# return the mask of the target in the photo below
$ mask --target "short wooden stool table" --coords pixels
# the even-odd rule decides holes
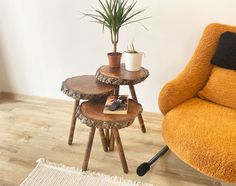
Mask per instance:
[[[128,174],[128,168],[121,141],[120,137],[119,132],[118,130],[129,126],[134,122],[135,118],[136,117],[142,112],[142,108],[140,104],[133,100],[129,99],[128,108],[128,114],[124,115],[119,115],[103,114],[103,111],[105,103],[103,102],[98,102],[90,101],[82,103],[78,108],[77,116],[81,121],[81,122],[86,124],[87,126],[91,127],[86,152],[84,158],[82,169],[84,171],[88,170],[87,169],[89,160],[92,146],[95,132],[96,128],[99,130],[104,151],[107,152],[109,144],[108,145],[107,139],[104,134],[103,128],[104,129],[111,129],[112,132],[116,143],[124,172]]]
[[[142,82],[143,81],[149,76],[149,71],[146,69],[142,67],[141,68],[139,71],[133,72],[132,72],[125,70],[125,64],[121,64],[120,68],[111,68],[107,65],[102,66],[97,70],[96,75],[97,80],[109,85],[112,85],[116,87],[115,94],[118,95],[119,93],[119,87],[122,85],[128,85],[133,99],[138,102],[138,101],[134,87],[134,85],[135,85]],[[143,133],[147,132],[144,124],[143,118],[141,114],[140,115],[139,113],[138,118],[140,125],[140,127]]]
[[[77,107],[79,106],[80,100],[101,100],[114,93],[114,88],[113,86],[104,84],[96,80],[95,76],[93,75],[86,75],[82,76],[79,76],[66,79],[62,84],[61,91],[68,96],[74,99],[75,99],[74,109],[73,111],[71,124],[68,142],[69,145],[71,145],[73,140],[74,133],[76,122],[76,118],[75,116]]]

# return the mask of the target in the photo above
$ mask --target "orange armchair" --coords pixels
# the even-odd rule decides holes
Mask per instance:
[[[219,24],[210,24],[205,30],[198,46],[192,58],[182,73],[174,80],[168,83],[162,90],[159,97],[159,105],[161,112],[165,115],[163,123],[163,136],[166,143],[171,150],[182,160],[201,172],[211,177],[229,182],[236,182],[236,110],[215,104],[201,99],[197,97],[197,93],[206,85],[213,66],[210,62],[215,52],[220,35],[226,31],[236,32],[236,27]]]
[[[164,140],[167,146],[151,160],[155,160],[162,156],[169,149],[177,155],[182,160],[199,171],[211,177],[228,182],[236,183],[236,109],[226,107],[198,98],[197,93],[206,85],[212,70],[213,66],[210,62],[215,53],[220,36],[222,33],[227,31],[236,32],[236,27],[219,24],[210,24],[205,30],[197,48],[193,56],[182,73],[175,79],[166,84],[159,95],[159,106],[161,111],[164,115],[164,119],[162,127],[162,132]],[[151,167],[147,167],[155,161],[151,161],[143,165],[136,171],[142,175]]]

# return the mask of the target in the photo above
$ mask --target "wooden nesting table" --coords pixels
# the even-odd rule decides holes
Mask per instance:
[[[142,67],[141,68],[139,71],[133,72],[132,72],[125,70],[125,64],[121,64],[121,67],[119,68],[111,68],[107,65],[101,67],[97,70],[96,75],[97,80],[105,84],[115,86],[115,94],[118,95],[119,93],[119,89],[121,85],[128,85],[133,99],[137,102],[138,102],[134,86],[135,85],[142,82],[143,81],[149,76],[149,71],[146,69]],[[138,116],[140,127],[143,133],[147,132],[146,131],[146,130],[141,112]]]
[[[149,75],[148,69],[142,68],[137,72],[130,72],[125,70],[124,64],[121,64],[121,68],[110,68],[109,65],[100,67],[97,71],[95,76],[91,75],[79,76],[67,79],[62,84],[61,91],[71,98],[75,99],[75,103],[72,118],[68,142],[69,146],[72,144],[76,122],[76,117],[77,117],[88,126],[91,127],[86,151],[83,164],[82,170],[87,170],[90,155],[95,132],[97,127],[100,134],[101,139],[104,151],[113,151],[115,141],[119,153],[123,169],[126,174],[128,172],[128,168],[123,149],[119,133],[119,129],[125,128],[132,124],[136,117],[138,116],[139,121],[142,132],[145,134],[146,130],[143,119],[141,114],[142,110],[142,106],[138,102],[134,86],[135,85],[145,80]],[[129,99],[128,114],[124,115],[108,115],[103,114],[106,98],[110,95],[119,95],[119,89],[121,85],[128,85],[133,99]],[[80,100],[85,100],[87,101],[80,104]]]
[[[111,130],[112,132],[112,136],[113,136],[116,143],[119,154],[124,172],[128,174],[128,168],[121,140],[119,133],[119,129],[121,129],[130,126],[134,121],[138,114],[139,115],[142,111],[142,106],[135,101],[130,99],[129,102],[128,110],[128,114],[124,115],[111,115],[103,114],[103,111],[105,102],[98,102],[90,101],[82,103],[78,108],[78,111],[77,116],[81,121],[81,122],[86,124],[87,126],[91,127],[89,137],[83,164],[82,168],[83,172],[87,170],[89,160],[92,146],[96,127],[99,131],[104,151],[107,152],[108,150],[108,146],[110,145],[107,139],[104,134],[104,129]]]

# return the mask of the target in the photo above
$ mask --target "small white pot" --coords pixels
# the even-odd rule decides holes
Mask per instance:
[[[125,52],[125,69],[128,71],[139,71],[141,68],[142,60],[144,53],[141,52],[137,53],[129,53]]]

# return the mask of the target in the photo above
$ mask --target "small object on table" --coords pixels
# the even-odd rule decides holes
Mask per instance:
[[[62,84],[61,91],[68,96],[76,100],[75,101],[75,102],[73,111],[71,124],[68,142],[69,145],[71,145],[73,140],[74,133],[76,122],[76,118],[75,116],[78,105],[79,107],[80,100],[102,100],[106,99],[106,97],[113,94],[114,90],[114,86],[104,84],[96,80],[95,76],[93,75],[86,75],[82,76],[79,76],[66,79]]]
[[[149,76],[149,71],[146,69],[142,67],[141,68],[139,71],[132,72],[125,70],[125,65],[123,64],[121,64],[120,68],[110,68],[108,65],[102,66],[97,70],[96,75],[97,80],[101,81],[103,83],[113,85],[115,86],[115,95],[119,95],[119,87],[122,85],[128,85],[133,99],[138,102],[138,101],[134,87],[134,85],[135,85],[142,82],[143,81]],[[147,132],[144,124],[143,118],[141,114],[140,115],[139,113],[138,118],[140,125],[140,127],[143,133]]]
[[[102,131],[105,129],[111,130],[112,136],[114,136],[114,140],[116,141],[117,146],[123,169],[124,173],[128,173],[128,168],[122,144],[118,130],[129,126],[134,122],[135,118],[139,114],[142,112],[142,108],[140,104],[139,104],[135,101],[130,99],[129,102],[129,109],[127,114],[125,115],[111,115],[103,114],[104,104],[105,103],[102,103],[90,101],[82,103],[78,108],[77,116],[81,121],[81,122],[86,124],[87,126],[91,127],[89,138],[82,168],[83,172],[87,170],[89,160],[93,141],[96,128],[98,128],[100,133],[102,143],[104,151],[106,152],[109,147],[110,149],[110,143],[112,142],[107,142],[105,135]]]
[[[109,110],[114,111],[121,107],[122,103],[123,105],[126,99],[126,97],[124,96],[118,96],[118,97],[112,104],[109,108]]]
[[[121,95],[119,96],[110,96],[108,97],[104,107],[104,109],[103,113],[106,114],[127,114],[128,110],[128,96],[126,95]]]
[[[113,102],[112,105],[109,106],[109,110],[111,111],[115,111],[116,110],[120,107],[121,104],[118,99],[117,101]]]

